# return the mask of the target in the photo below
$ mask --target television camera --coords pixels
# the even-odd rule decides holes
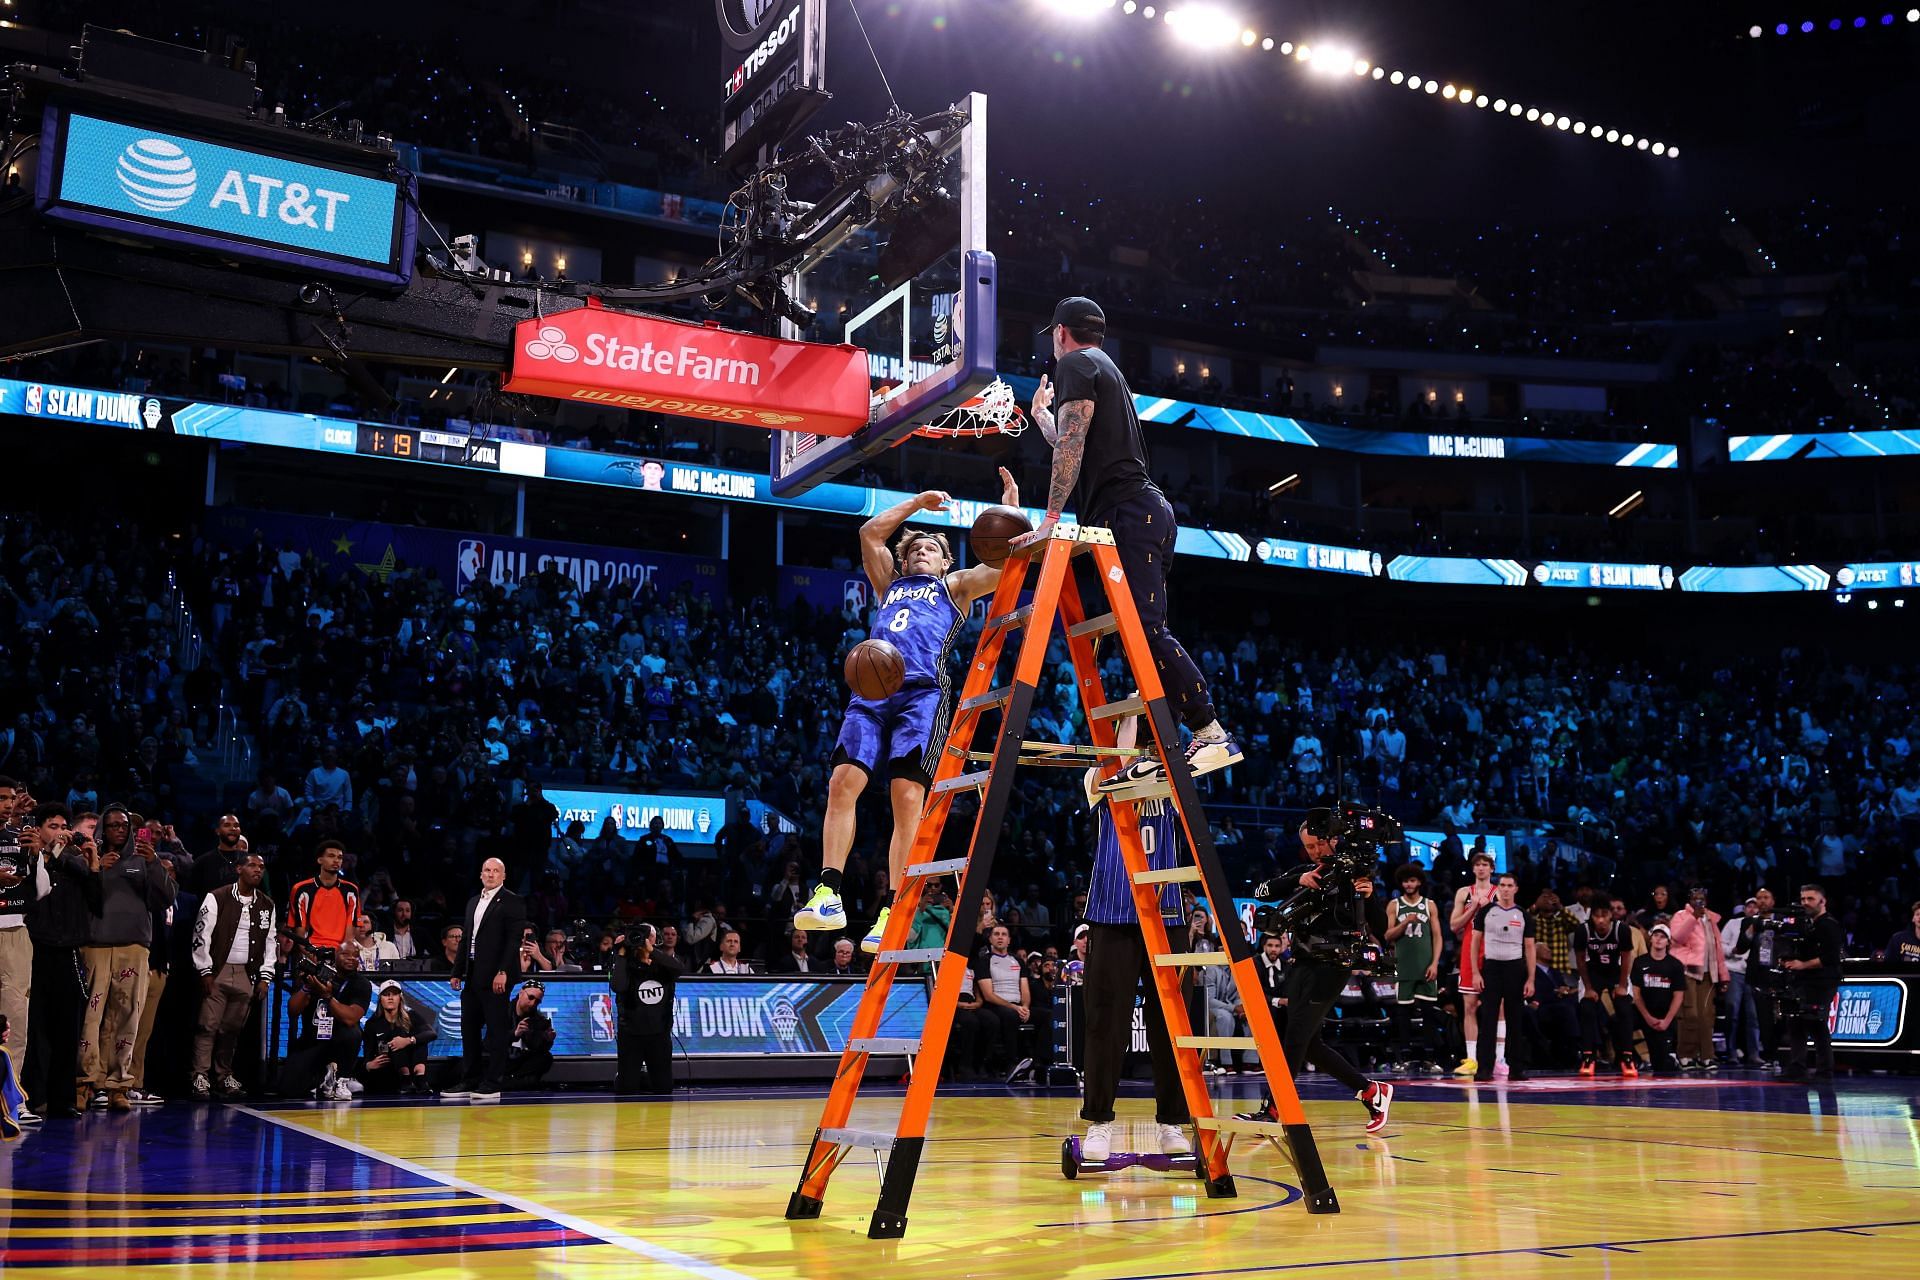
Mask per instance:
[[[1404,825],[1384,811],[1348,805],[1310,812],[1306,823],[1307,835],[1332,843],[1332,850],[1316,864],[1318,886],[1301,887],[1281,901],[1256,908],[1251,919],[1259,933],[1291,934],[1294,949],[1307,958],[1352,969],[1369,968],[1381,960],[1380,950],[1366,930],[1364,912],[1354,881],[1371,875],[1387,846],[1404,842]],[[1255,897],[1267,902],[1281,895],[1271,881],[1255,887]]]

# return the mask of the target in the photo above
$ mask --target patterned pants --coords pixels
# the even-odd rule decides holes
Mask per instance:
[[[144,944],[116,947],[88,946],[81,954],[88,982],[88,1000],[82,1018],[78,1064],[80,1084],[90,1091],[124,1092],[135,1087],[132,1065],[142,1012],[147,998],[149,948]]]

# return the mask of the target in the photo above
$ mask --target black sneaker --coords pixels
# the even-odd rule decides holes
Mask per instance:
[[[1236,1119],[1253,1122],[1278,1123],[1278,1118],[1274,1103],[1269,1098],[1256,1109],[1236,1114]]]

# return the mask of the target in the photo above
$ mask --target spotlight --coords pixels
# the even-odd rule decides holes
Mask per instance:
[[[1867,603],[1867,607],[1869,611],[1877,610],[1879,606],[1879,602],[1876,600],[1869,600]]]
[[[1432,94],[1437,92],[1439,88],[1438,82],[1430,79],[1425,83],[1425,92]]]
[[[1456,87],[1448,83],[1443,90],[1443,95],[1446,99],[1451,100],[1455,98],[1457,93]]]
[[[1373,79],[1377,81],[1383,79],[1386,73],[1384,68],[1376,66],[1372,70],[1371,75]]]
[[[1629,134],[1623,134],[1620,140],[1623,146],[1631,147],[1635,141],[1633,135]]]
[[[1125,0],[1121,7],[1124,13],[1130,15],[1136,12],[1138,6],[1135,0]]]
[[[1669,146],[1667,154],[1669,158],[1677,158],[1679,154],[1679,148],[1675,146]]]
[[[1487,95],[1481,94],[1475,97],[1474,102],[1476,107],[1484,109],[1490,104]]]
[[[1396,70],[1391,73],[1389,79],[1391,84],[1397,86],[1403,83],[1405,77],[1402,72]]]
[[[1564,116],[1560,116],[1556,121],[1556,126],[1559,130],[1564,131],[1568,130],[1571,126],[1568,118]]]
[[[1241,32],[1240,41],[1243,47],[1251,47],[1256,43],[1258,38],[1256,33],[1250,29],[1246,29]]]
[[[1654,143],[1651,149],[1655,156],[1664,155],[1666,151],[1666,147],[1664,143]]]
[[[1293,53],[1295,47],[1292,42],[1288,41],[1280,43],[1279,50],[1283,55],[1289,55]]]
[[[1920,23],[1920,8],[1910,8],[1905,15],[1906,19],[1909,23]]]
[[[1611,143],[1618,140],[1619,135],[1617,130],[1609,129],[1606,133],[1605,140]]]
[[[1788,34],[1790,29],[1788,24],[1781,23],[1776,26],[1775,31],[1777,35],[1784,36]]]
[[[1273,50],[1275,43],[1271,37],[1264,39],[1261,44],[1262,49],[1266,51]]]
[[[1406,83],[1409,88],[1416,91],[1422,87],[1423,81],[1418,75],[1408,77]]]
[[[1155,16],[1156,11],[1153,5],[1146,5],[1142,11],[1142,15],[1145,19],[1152,20]]]
[[[1587,128],[1584,122],[1576,122],[1573,127],[1574,132],[1578,135],[1585,135]]]
[[[1165,20],[1183,42],[1199,47],[1210,48],[1224,47],[1238,39],[1243,28],[1241,23],[1231,15],[1213,6],[1201,4],[1166,10]]]
[[[1496,99],[1493,105],[1495,111],[1503,113],[1507,110],[1508,104],[1504,98]]]
[[[1355,75],[1361,77],[1365,77],[1372,69],[1370,65],[1366,60],[1357,58],[1352,60],[1352,70]]]
[[[1526,119],[1530,122],[1537,121],[1540,117],[1540,112],[1534,108],[1530,108],[1525,113]]]
[[[1802,22],[1800,29],[1802,33],[1811,33],[1814,29],[1814,23],[1810,20]]]
[[[1750,38],[1760,38],[1763,33],[1761,26],[1756,25],[1750,28],[1749,33]]]
[[[1311,63],[1313,56],[1312,48],[1305,44],[1297,45],[1294,54],[1296,60],[1305,63]]]
[[[1545,112],[1540,117],[1540,122],[1547,127],[1551,127],[1554,125],[1556,118],[1554,114],[1550,112]]]
[[[1643,137],[1636,142],[1637,149],[1644,150],[1648,150],[1650,146],[1649,140]]]

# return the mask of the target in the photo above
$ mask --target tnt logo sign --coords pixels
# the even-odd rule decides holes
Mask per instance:
[[[481,581],[484,577],[487,554],[484,541],[479,539],[461,539],[457,553],[456,572],[456,592],[463,591],[469,586]]]

